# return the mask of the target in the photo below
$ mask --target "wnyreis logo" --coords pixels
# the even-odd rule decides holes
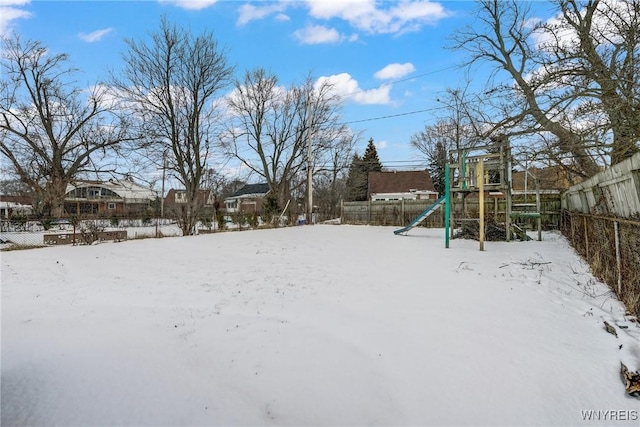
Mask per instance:
[[[639,419],[638,410],[581,410],[582,421],[635,421]]]

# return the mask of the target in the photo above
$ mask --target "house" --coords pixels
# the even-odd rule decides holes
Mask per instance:
[[[170,189],[167,194],[164,201],[164,214],[175,215],[180,213],[183,207],[185,207],[187,202],[187,197],[186,190],[182,189]],[[213,208],[214,210],[216,200],[212,190],[208,189],[199,189],[197,192],[197,196],[198,204],[202,207],[205,212],[213,214]]]
[[[260,213],[262,209],[264,197],[269,193],[269,185],[265,183],[260,183],[258,184],[248,184],[239,189],[224,201],[227,214],[228,213],[237,213],[241,212],[246,213]]]
[[[32,197],[28,196],[0,195],[0,219],[10,219],[14,216],[25,216],[33,214]]]
[[[67,186],[64,207],[66,213],[70,215],[89,216],[137,216],[149,211],[152,207],[152,203],[158,196],[155,191],[137,184],[129,180],[110,180],[105,182],[97,181],[76,181]]]
[[[527,171],[514,171],[512,174],[512,188],[515,193],[522,192],[535,193],[536,186],[535,181],[532,175],[536,177],[540,183],[540,189],[542,193],[554,192],[559,193],[567,189],[571,186],[584,179],[577,176],[561,166],[550,166],[542,168],[530,167]]]
[[[368,179],[368,190],[369,200],[374,201],[378,201],[432,199],[438,199],[438,193],[435,189],[430,175],[428,171],[384,171],[382,172],[369,172]]]

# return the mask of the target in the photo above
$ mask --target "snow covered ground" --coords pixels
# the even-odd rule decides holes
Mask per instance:
[[[483,253],[474,241],[452,240],[450,249],[444,249],[443,230],[413,229],[408,236],[395,236],[389,227],[315,225],[291,228],[36,249],[2,253],[1,425],[151,426],[173,425],[638,425],[640,400],[626,395],[619,373],[621,360],[638,369],[640,328],[624,316],[624,310],[603,285],[597,282],[559,234],[545,233],[543,242],[487,242]],[[603,320],[618,326],[618,338],[604,331]]]

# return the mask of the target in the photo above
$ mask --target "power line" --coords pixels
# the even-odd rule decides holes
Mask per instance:
[[[366,89],[360,89],[353,92],[347,93],[340,96],[346,97],[360,93],[365,92],[369,90],[375,89],[383,85],[391,85],[407,81],[416,79],[446,71],[453,69],[458,68],[458,66],[455,65],[447,67],[441,69],[435,70],[417,75],[407,77],[402,79],[381,83],[379,86]]]
[[[402,113],[391,115],[382,116],[370,118],[343,122],[340,124],[350,124],[363,122],[380,120],[385,119],[398,117],[416,114],[427,112],[431,112],[447,108],[445,107],[434,107],[428,109],[418,110]]]
[[[404,116],[435,111],[446,108],[447,107],[435,107],[430,109],[419,110],[402,113],[397,114],[364,119],[343,122],[340,124],[348,124],[379,120]],[[431,71],[417,75],[411,76],[401,79],[380,84],[382,85],[390,85],[416,79],[446,71],[457,68],[455,65]],[[348,97],[359,93],[363,93],[374,88],[367,89],[362,89],[342,95],[344,97]]]

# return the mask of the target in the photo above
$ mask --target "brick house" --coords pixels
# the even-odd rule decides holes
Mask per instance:
[[[431,177],[428,171],[385,171],[381,172],[369,172],[368,179],[368,197],[371,201],[394,200],[399,200],[438,199],[438,194],[434,187]]]
[[[182,210],[182,208],[186,206],[187,200],[186,190],[182,189],[170,189],[167,194],[164,201],[164,211],[165,215],[173,216],[179,214]],[[197,191],[197,197],[199,205],[202,206],[203,213],[210,214],[212,215],[215,207],[216,197],[210,189],[201,189]]]
[[[551,166],[542,168],[533,167],[529,168],[530,174],[528,174],[524,171],[516,171],[512,173],[512,187],[514,191],[524,191],[525,189],[529,192],[535,192],[535,182],[531,175],[532,174],[539,179],[540,183],[540,189],[545,192],[554,190],[559,192],[567,189],[571,186],[584,180],[583,179],[560,166]]]
[[[0,195],[0,219],[10,219],[14,216],[27,216],[33,214],[33,198],[30,196]]]
[[[224,201],[226,213],[232,214],[235,213],[256,213],[260,215],[265,197],[269,192],[269,186],[265,183],[260,183],[258,184],[248,184],[239,189]]]

